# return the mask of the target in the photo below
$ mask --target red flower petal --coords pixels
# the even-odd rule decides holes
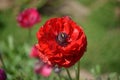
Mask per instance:
[[[53,65],[57,65],[61,67],[69,67],[75,64],[82,56],[86,50],[87,45],[87,41],[84,31],[83,33],[83,29],[79,26],[67,16],[68,17],[57,18],[53,18],[47,21],[44,26],[40,28],[40,29],[37,33],[38,43],[39,47],[38,47],[40,54],[39,52],[39,56],[44,62],[48,62],[48,63]]]

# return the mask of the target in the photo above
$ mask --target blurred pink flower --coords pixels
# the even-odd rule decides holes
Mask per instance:
[[[45,77],[48,77],[50,75],[53,68],[51,65],[44,63],[41,61],[40,61],[36,63],[34,68],[34,72],[35,70],[36,74],[40,74]]]
[[[34,27],[32,26],[41,21],[41,17],[39,13],[36,8],[29,8],[27,9],[26,9],[20,13],[19,14],[17,17],[17,20],[20,26],[24,28],[29,28]]]
[[[30,57],[33,58],[39,58],[39,53],[38,55],[39,51],[38,50],[34,45],[31,49],[30,53]]]
[[[48,77],[50,75],[53,68],[52,66],[48,64],[43,62],[43,61],[40,60],[39,56],[38,52],[39,54],[38,48],[37,50],[36,46],[34,46],[31,48],[30,57],[33,58],[37,58],[39,60],[35,65],[34,70],[36,74],[40,74],[45,77]]]

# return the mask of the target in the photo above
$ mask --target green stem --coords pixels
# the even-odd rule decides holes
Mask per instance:
[[[40,78],[38,74],[36,76],[37,80],[41,79]]]
[[[2,56],[1,52],[0,55],[0,59],[4,68],[5,69],[6,69]]]
[[[31,37],[31,28],[29,28],[28,31],[28,42],[30,43],[32,38]]]
[[[61,80],[61,76],[59,72],[58,74],[59,80]]]
[[[80,60],[77,65],[77,70],[78,68],[77,73],[77,77],[76,75],[77,79],[78,80],[80,80]]]
[[[68,69],[66,68],[65,68],[69,78],[69,80],[72,80],[72,78]]]

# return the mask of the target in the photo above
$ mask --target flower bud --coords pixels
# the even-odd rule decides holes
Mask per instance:
[[[60,73],[61,72],[61,68],[60,68],[56,66],[55,66],[53,70],[54,70],[55,73]]]

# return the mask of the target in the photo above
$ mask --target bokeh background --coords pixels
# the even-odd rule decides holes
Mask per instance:
[[[0,0],[0,52],[5,64],[7,73],[9,79],[7,80],[36,80],[36,78],[33,69],[34,64],[34,60],[29,58],[29,53],[31,46],[37,43],[36,34],[36,33],[40,27],[42,25],[46,22],[45,21],[53,17],[59,17],[67,15],[71,17],[76,23],[82,26],[87,36],[88,42],[87,52],[85,54],[82,58],[81,61],[81,69],[85,69],[86,70],[92,74],[92,73],[100,75],[110,73],[114,73],[120,74],[120,0]],[[37,7],[42,17],[42,21],[39,24],[35,25],[32,29],[32,36],[30,40],[31,41],[29,44],[28,34],[28,30],[20,27],[17,23],[16,18],[17,14],[24,9],[30,7]],[[0,67],[2,67],[2,64],[0,64]],[[33,76],[32,78],[30,77]]]

